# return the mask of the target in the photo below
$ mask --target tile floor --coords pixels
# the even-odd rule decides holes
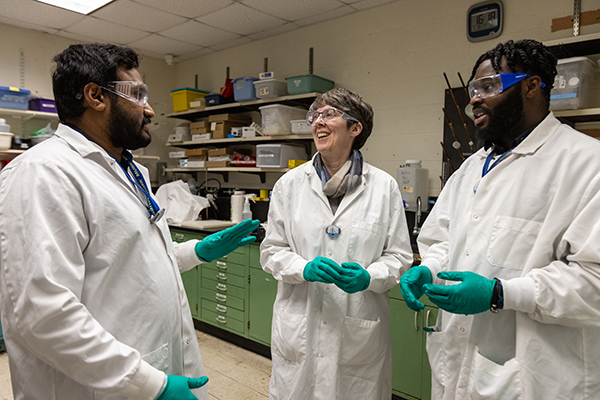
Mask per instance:
[[[210,400],[267,400],[271,368],[271,360],[199,331],[196,332],[197,337],[207,376],[209,377],[208,390]],[[12,389],[10,383],[10,374],[8,364],[8,356],[3,352],[0,356],[0,400],[13,400]]]

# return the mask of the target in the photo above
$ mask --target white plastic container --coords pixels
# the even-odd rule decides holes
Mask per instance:
[[[428,170],[421,167],[421,160],[407,160],[405,165],[401,165],[397,171],[397,181],[402,194],[402,198],[406,204],[406,210],[411,211],[417,211],[417,199],[421,198],[421,211],[426,211],[428,207]]]
[[[10,132],[10,125],[7,124],[5,119],[0,118],[0,132]]]
[[[297,120],[292,120],[291,123],[292,128],[291,129],[292,133],[297,134],[308,134],[312,132],[311,129],[311,124],[310,126],[306,120],[307,119],[301,119]]]
[[[304,160],[308,159],[305,147],[303,145],[293,144],[262,144],[256,146],[256,166],[263,168],[287,168],[289,160],[293,159]]]
[[[231,197],[231,222],[236,223],[236,224],[242,222],[242,214],[244,201],[245,197],[244,198],[245,192],[243,191],[234,191],[234,193]]]
[[[257,98],[270,98],[283,96],[287,95],[287,82],[275,79],[262,79],[253,82],[255,89]]]
[[[562,59],[558,60],[557,67],[557,74],[551,94],[550,110],[574,109],[585,108],[589,107],[590,98],[593,90],[592,84],[597,67],[588,57],[574,57],[572,58]]]
[[[0,150],[6,150],[11,148],[12,137],[15,136],[11,133],[7,132],[0,132]]]
[[[262,133],[265,135],[287,135],[291,133],[291,121],[306,118],[307,109],[293,107],[277,104],[273,105],[270,105],[259,107],[261,113],[262,125]]]

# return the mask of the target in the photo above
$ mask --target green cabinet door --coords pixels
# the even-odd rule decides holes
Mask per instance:
[[[392,298],[390,298],[391,318],[392,349],[393,353],[393,372],[392,385],[394,393],[403,397],[413,399],[422,399],[422,381],[423,355],[424,343],[422,331],[422,313],[416,313],[407,307],[404,301]]]
[[[423,352],[423,361],[422,388],[422,399],[427,400],[431,399],[431,370],[427,353],[425,346],[424,345]],[[430,306],[426,306],[423,312],[425,313],[424,318],[424,326],[429,327],[435,326],[437,318],[438,309]],[[424,337],[426,337],[427,333],[423,332]]]
[[[273,310],[273,306],[277,292],[277,281],[272,275],[265,272],[261,269],[255,268],[250,268],[249,306],[249,337],[254,340],[263,344],[270,346],[271,338],[271,330]]]
[[[198,268],[197,266],[183,273],[182,272],[181,276],[188,301],[191,311],[192,316],[197,319],[199,318],[198,283]]]

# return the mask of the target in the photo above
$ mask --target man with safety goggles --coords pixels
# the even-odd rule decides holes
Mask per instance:
[[[428,351],[432,372],[432,398],[446,400],[478,398],[515,399],[584,399],[597,396],[600,385],[600,364],[589,360],[600,360],[600,167],[600,142],[562,123],[549,111],[550,93],[556,72],[557,60],[545,46],[533,40],[502,43],[480,57],[475,66],[468,86],[481,148],[464,162],[448,181],[422,228],[418,240],[422,264],[412,268],[401,277],[401,289],[407,305],[416,312],[425,308],[418,298],[425,295],[440,308],[436,325],[428,335]]]

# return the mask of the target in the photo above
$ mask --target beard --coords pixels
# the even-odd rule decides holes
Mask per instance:
[[[151,118],[144,116],[141,124],[133,115],[126,113],[124,109],[119,105],[119,102],[114,100],[109,122],[109,130],[110,140],[113,146],[117,148],[121,148],[129,150],[135,150],[149,145],[151,141],[151,137],[144,132],[144,128],[151,123]]]
[[[513,140],[515,133],[518,137],[519,132],[514,132],[515,129],[523,124],[524,118],[524,107],[520,89],[521,81],[515,87],[513,91],[509,93],[505,99],[501,102],[491,111],[488,110],[488,122],[487,127],[481,128],[476,131],[477,137],[482,141],[488,140],[494,142],[508,139]]]

